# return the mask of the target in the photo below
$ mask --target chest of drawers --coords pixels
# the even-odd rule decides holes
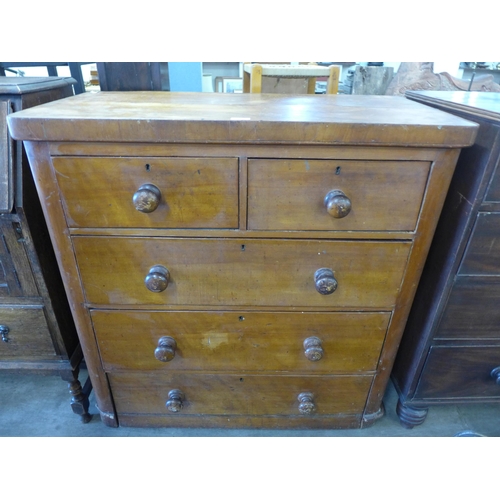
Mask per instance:
[[[382,399],[415,290],[459,151],[473,142],[477,125],[398,97],[205,94],[148,92],[102,93],[74,96],[62,102],[11,115],[9,122],[12,134],[26,145],[84,350],[103,421],[110,426],[192,426],[302,428],[360,428],[383,415]]]
[[[403,425],[409,427],[420,424],[425,420],[429,407],[436,404],[478,402],[500,403],[500,317],[497,298],[500,293],[500,273],[498,236],[500,232],[500,94],[491,92],[412,92],[407,94],[408,98],[477,122],[480,128],[474,145],[461,153],[442,212],[394,368],[393,377],[399,396],[397,411]]]
[[[26,155],[21,142],[12,140],[7,128],[7,116],[14,112],[73,95],[73,85],[77,82],[70,78],[56,78],[8,77],[0,76],[0,338],[0,371],[19,374],[27,372],[32,373],[60,375],[68,384],[71,397],[71,408],[86,422],[90,421],[88,397],[90,384],[82,386],[78,378],[80,364],[83,358],[76,330],[63,287],[56,260]]]

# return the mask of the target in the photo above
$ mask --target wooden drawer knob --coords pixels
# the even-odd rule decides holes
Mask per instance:
[[[344,192],[340,190],[331,190],[326,196],[324,200],[324,204],[328,212],[332,217],[337,218],[341,218],[345,217],[350,213],[352,206],[350,199],[346,196]]]
[[[304,349],[304,353],[307,359],[311,361],[316,361],[320,360],[323,356],[324,352],[322,346],[321,340],[317,337],[312,336],[304,340],[303,345]]]
[[[314,277],[316,290],[323,295],[328,295],[333,293],[337,289],[338,283],[334,276],[333,270],[326,268],[321,268],[316,271]]]
[[[161,193],[158,187],[152,184],[142,184],[133,196],[133,203],[136,209],[137,210],[144,213],[150,213],[154,211],[158,206],[160,202],[161,198]]]
[[[9,327],[8,327],[4,325],[0,325],[0,332],[2,339],[2,341],[6,343],[10,341],[9,340],[8,336],[10,331]]]
[[[183,392],[177,389],[169,391],[168,398],[166,405],[167,409],[172,412],[179,412],[183,407],[183,402],[185,398]]]
[[[298,408],[300,413],[308,415],[313,413],[317,410],[313,399],[314,395],[308,392],[298,394],[299,407]]]
[[[163,336],[158,341],[158,345],[155,350],[154,354],[157,360],[164,362],[168,362],[172,360],[175,356],[175,352],[177,347],[176,342],[174,338],[167,336]]]
[[[500,367],[497,367],[493,369],[490,374],[493,379],[494,379],[496,384],[499,385],[500,385]]]
[[[148,289],[153,292],[158,293],[164,291],[168,286],[170,275],[169,271],[163,266],[158,265],[152,267],[147,275],[145,279],[145,284]]]

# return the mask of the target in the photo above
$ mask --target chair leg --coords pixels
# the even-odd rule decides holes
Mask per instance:
[[[250,93],[261,93],[262,87],[262,66],[256,64],[252,66],[250,80]]]
[[[326,93],[329,94],[337,94],[338,92],[339,83],[340,75],[340,67],[338,66],[333,65],[329,67],[330,72],[327,83],[327,88]]]
[[[85,86],[81,68],[81,63],[75,62],[69,62],[68,64],[70,71],[71,77],[75,79],[77,83],[74,86],[75,94],[85,93]]]
[[[316,82],[316,78],[314,77],[310,77],[312,78],[308,78],[307,89],[307,93],[310,94],[315,94]]]
[[[48,76],[53,77],[57,77],[58,75],[57,66],[51,65],[47,65],[47,68]]]

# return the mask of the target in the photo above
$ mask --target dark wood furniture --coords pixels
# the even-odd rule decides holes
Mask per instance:
[[[74,94],[85,93],[85,84],[81,68],[82,65],[91,64],[88,62],[0,62],[0,76],[6,76],[5,71],[13,68],[28,67],[46,67],[47,71],[49,77],[58,77],[58,72],[57,68],[63,66],[68,66],[73,81]]]
[[[98,72],[100,89],[104,91],[152,91],[169,90],[168,69],[168,65],[162,65],[158,62],[97,62],[97,68]]]
[[[34,78],[0,77],[0,335],[0,370],[8,370],[21,373],[26,371],[44,374],[58,374],[69,383],[72,409],[86,422],[90,420],[88,397],[90,381],[84,391],[78,379],[79,368],[83,356],[42,211],[26,156],[21,141],[13,141],[9,135],[6,118],[13,112],[73,95],[74,80],[70,78]]]
[[[500,403],[500,311],[498,300],[500,293],[500,172],[500,94],[485,92],[420,91],[407,93],[407,98],[476,122],[480,125],[475,144],[461,153],[430,251],[393,371],[392,377],[399,395],[398,412],[402,424],[410,428],[423,422],[431,405],[449,403],[486,402]]]
[[[408,312],[460,148],[473,143],[477,125],[399,97],[133,92],[102,92],[77,96],[16,113],[8,118],[12,136],[25,142],[59,261],[103,421],[111,426],[188,426],[304,428],[360,428],[383,416],[382,400]]]

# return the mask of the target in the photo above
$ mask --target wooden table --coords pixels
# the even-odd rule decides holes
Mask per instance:
[[[89,382],[83,390],[78,377],[83,356],[42,211],[26,156],[21,141],[13,141],[8,132],[6,117],[14,112],[73,95],[73,78],[62,78],[0,77],[0,335],[0,369],[20,373],[25,372],[60,375],[69,385],[72,410],[86,422],[90,421],[88,397],[91,386]]]
[[[399,393],[398,413],[403,426],[412,427],[423,422],[431,405],[451,403],[486,402],[500,402],[500,314],[497,299],[500,295],[499,235],[500,231],[500,174],[498,167],[500,156],[500,94],[492,92],[422,92],[407,92],[407,98],[479,123],[480,128],[475,144],[461,153],[419,287],[393,372],[393,379]]]
[[[477,125],[398,97],[342,96],[307,96],[142,92],[103,92],[77,96],[9,116],[11,134],[25,142],[53,239],[103,421],[110,426],[186,426],[308,428],[363,427],[383,416],[382,399],[412,299],[460,148],[473,144]]]

